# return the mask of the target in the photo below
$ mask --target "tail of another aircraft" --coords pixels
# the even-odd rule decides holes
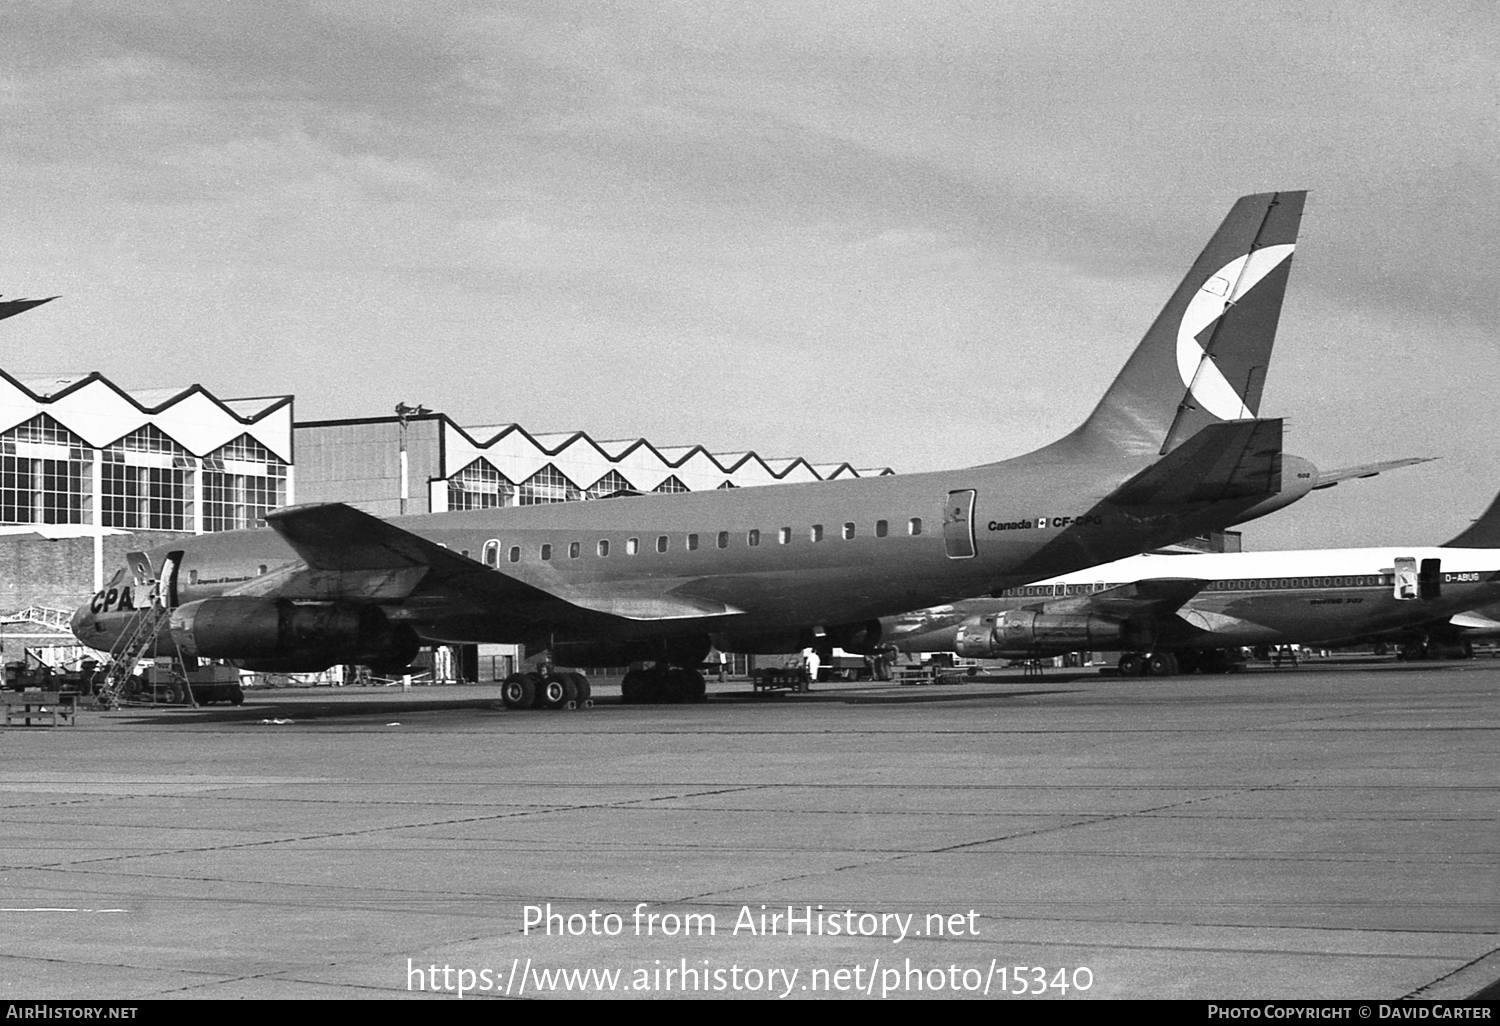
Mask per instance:
[[[1442,547],[1457,548],[1500,548],[1500,496],[1497,496],[1484,513],[1465,530],[1455,537],[1446,542],[1442,543]]]
[[[1129,455],[1165,455],[1210,424],[1257,418],[1306,194],[1294,191],[1248,195],[1237,201],[1087,421],[1070,437],[1073,442]]]

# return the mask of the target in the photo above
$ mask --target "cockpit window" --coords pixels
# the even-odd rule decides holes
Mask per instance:
[[[126,574],[126,569],[122,567],[117,569],[114,575],[105,585],[106,588],[115,587],[121,584]]]

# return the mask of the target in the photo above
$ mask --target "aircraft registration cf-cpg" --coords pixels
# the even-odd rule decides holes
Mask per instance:
[[[953,652],[969,658],[1028,658],[1084,650],[1121,651],[1119,670],[1124,675],[1226,671],[1241,647],[1278,647],[1296,644],[1336,646],[1369,639],[1403,640],[1413,654],[1449,646],[1462,650],[1470,622],[1457,615],[1500,599],[1500,500],[1499,496],[1480,519],[1442,546],[1193,554],[1146,554],[1006,591],[997,597],[962,601],[881,620],[884,644],[904,652]]]
[[[1306,195],[1300,191],[1250,195],[1238,200],[1088,419],[1068,436],[1030,454],[969,469],[838,481],[429,514],[381,520],[341,503],[287,507],[267,515],[269,529],[203,535],[139,554],[72,621],[83,643],[103,650],[142,630],[142,615],[158,621],[152,633],[188,659],[220,659],[264,671],[313,671],[337,663],[403,668],[423,643],[522,643],[560,667],[654,663],[627,676],[623,690],[633,700],[690,701],[704,695],[699,665],[713,645],[737,652],[786,652],[820,638],[847,648],[875,641],[880,616],[996,590],[1135,553],[1262,515],[1298,499],[1318,482],[1311,463],[1282,453],[1282,421],[1257,416]],[[562,705],[577,693],[581,677],[556,673],[514,675],[504,686],[508,706]]]

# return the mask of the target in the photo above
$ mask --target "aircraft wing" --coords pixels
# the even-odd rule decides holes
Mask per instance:
[[[1415,457],[1361,465],[1330,471],[1318,471],[1318,483],[1314,485],[1312,491],[1332,487],[1345,480],[1373,477],[1383,472],[1432,461],[1439,457]]]
[[[1051,600],[1040,604],[1045,613],[1086,613],[1100,615],[1122,620],[1143,616],[1164,616],[1175,611],[1205,588],[1208,581],[1193,579],[1142,579],[1094,593]]]
[[[319,597],[335,597],[340,590],[352,592],[351,597],[371,598],[368,581],[404,586],[404,592],[379,596],[403,598],[419,587],[425,599],[445,594],[519,620],[545,621],[569,615],[566,606],[611,618],[634,620],[664,620],[735,614],[741,611],[717,600],[691,594],[694,579],[663,578],[595,582],[584,588],[564,580],[524,581],[340,502],[287,507],[267,514],[266,521],[293,549],[311,571],[303,576],[320,586]]]
[[[1208,502],[1274,493],[1280,490],[1283,421],[1279,419],[1226,421],[1207,425],[1163,457],[1119,487],[1106,500],[1123,506],[1163,506]]]

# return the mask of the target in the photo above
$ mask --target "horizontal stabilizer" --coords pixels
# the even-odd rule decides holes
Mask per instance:
[[[1042,606],[1043,611],[1050,614],[1063,613],[1090,613],[1124,620],[1145,615],[1166,615],[1175,611],[1201,591],[1209,583],[1201,579],[1143,579],[1102,591],[1045,602]]]
[[[1106,501],[1125,506],[1163,506],[1209,502],[1274,494],[1280,490],[1283,420],[1277,419],[1220,422],[1210,424],[1112,493]]]
[[[25,299],[17,300],[0,300],[0,319],[11,317],[58,298],[54,296],[36,300]]]
[[[1415,457],[1354,466],[1331,471],[1319,471],[1317,481],[1312,490],[1317,490],[1332,487],[1345,480],[1369,478],[1384,472],[1432,461],[1439,457]]]

